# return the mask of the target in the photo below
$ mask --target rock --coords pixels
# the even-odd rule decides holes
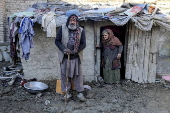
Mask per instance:
[[[46,106],[50,104],[50,101],[49,100],[45,100],[45,104]]]
[[[37,94],[35,98],[37,99],[41,97],[42,97],[43,94],[41,92]]]
[[[2,91],[1,93],[4,94],[8,93],[12,91],[12,88],[10,87],[5,87]]]
[[[87,97],[85,98],[89,99],[93,98],[94,94],[95,93],[91,93],[85,96]]]

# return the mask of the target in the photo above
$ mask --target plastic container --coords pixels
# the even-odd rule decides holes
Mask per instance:
[[[62,92],[61,89],[61,80],[59,78],[56,82],[56,93],[63,94],[67,93],[66,92]],[[75,90],[74,84],[72,83],[71,85],[71,89],[74,90]]]

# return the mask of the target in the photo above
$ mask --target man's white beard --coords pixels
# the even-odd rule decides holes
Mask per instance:
[[[70,25],[69,23],[68,28],[71,30],[75,30],[77,27],[77,25]]]

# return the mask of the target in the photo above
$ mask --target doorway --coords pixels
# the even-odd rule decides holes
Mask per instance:
[[[102,31],[105,29],[111,29],[116,37],[122,42],[123,46],[125,46],[125,39],[126,29],[126,25],[124,26],[104,26],[100,28],[100,42],[102,39]],[[124,48],[121,55],[121,62],[120,77],[121,79],[125,79],[125,70],[124,55]],[[103,78],[103,69],[104,68],[100,67],[100,74]],[[102,52],[103,48],[102,50],[101,48],[101,54]],[[102,58],[102,53],[101,56],[100,58]],[[101,59],[100,60],[101,62]]]

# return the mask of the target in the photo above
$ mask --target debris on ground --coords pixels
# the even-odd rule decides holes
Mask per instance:
[[[17,77],[15,81],[12,85],[3,86],[1,79],[0,82],[0,109],[0,113],[34,113],[38,112],[45,113],[170,113],[170,98],[169,93],[170,95],[170,88],[164,87],[165,85],[160,82],[143,84],[136,83],[130,80],[122,80],[119,84],[115,84],[111,85],[106,84],[101,88],[99,83],[94,81],[84,83],[85,87],[85,91],[83,92],[86,98],[86,102],[81,102],[76,99],[76,95],[77,95],[75,91],[72,92],[73,96],[72,100],[68,102],[67,106],[64,106],[63,95],[56,93],[56,80],[50,81],[42,81],[47,84],[48,84],[49,88],[43,92],[35,94],[32,94],[26,91],[25,88],[20,85],[22,78]],[[166,82],[166,85],[169,86],[170,84],[169,82]],[[8,62],[6,66],[10,65]]]

